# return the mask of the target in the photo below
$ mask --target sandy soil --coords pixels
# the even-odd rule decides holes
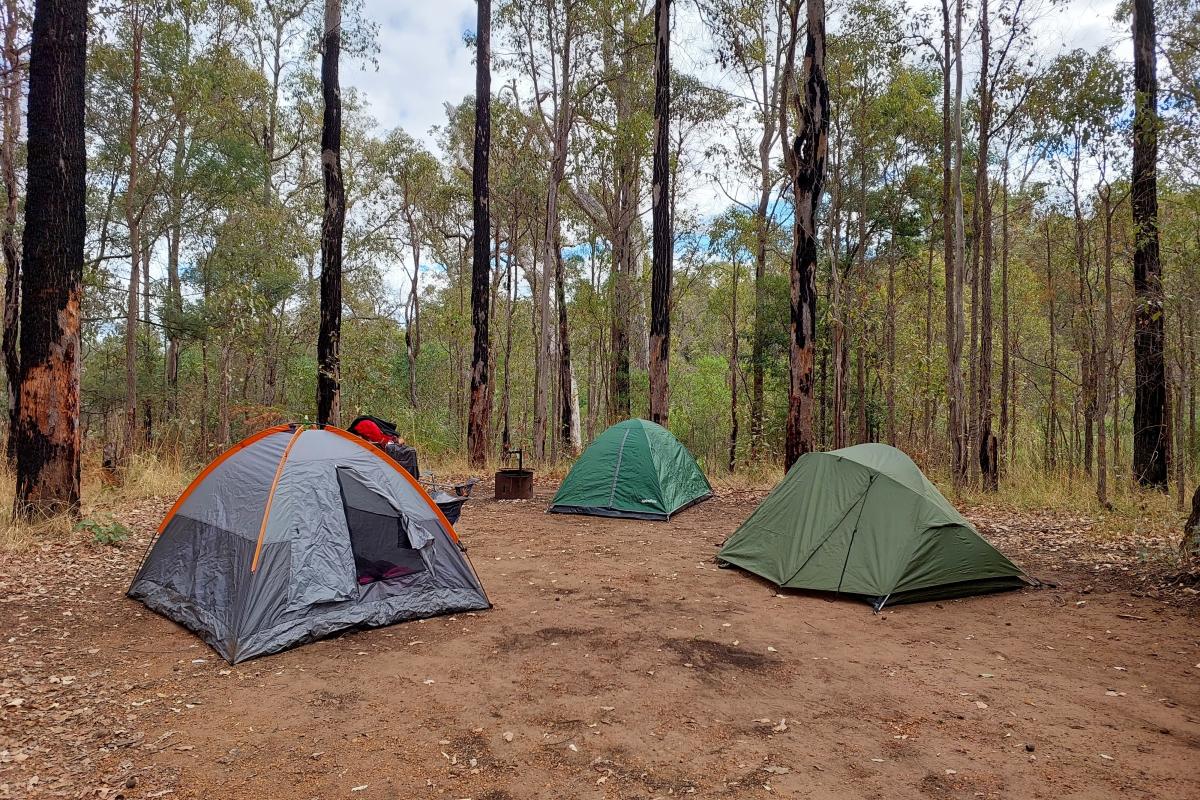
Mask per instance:
[[[743,572],[715,568],[713,550],[753,508],[755,497],[724,497],[691,509],[670,524],[545,515],[543,498],[530,504],[472,500],[459,527],[495,609],[353,633],[231,668],[189,633],[121,595],[161,506],[142,510],[140,539],[118,549],[86,544],[42,550],[32,561],[7,556],[0,566],[0,797],[251,798],[607,798],[784,796],[802,798],[1200,798],[1200,634],[1195,611],[1122,589],[1111,570],[1055,550],[1053,557],[1021,545],[1030,535],[1014,524],[991,529],[1008,552],[1058,587],[897,608],[875,616],[864,603],[791,593],[783,595]]]

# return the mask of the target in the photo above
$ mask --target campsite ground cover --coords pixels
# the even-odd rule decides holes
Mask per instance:
[[[967,515],[1013,558],[1057,587],[896,608],[877,616],[857,602],[775,591],[756,578],[712,564],[713,551],[762,495],[729,491],[666,524],[543,514],[547,491],[534,503],[471,502],[459,527],[495,609],[346,635],[231,668],[187,632],[122,597],[123,587],[166,503],[146,503],[119,516],[136,534],[120,548],[58,541],[0,561],[0,797],[201,798],[606,798],[779,796],[822,798],[1192,798],[1200,796],[1200,632],[1192,587],[1146,576],[1145,559],[1155,540],[1097,538],[1087,517],[967,508]]]

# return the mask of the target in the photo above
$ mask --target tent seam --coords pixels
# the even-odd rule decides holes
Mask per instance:
[[[839,578],[839,582],[835,594],[840,594],[851,551],[861,520],[862,513],[865,508],[865,500],[875,480],[876,474],[873,474],[869,481],[866,489],[863,494],[859,504],[859,513],[848,544],[842,570]]]
[[[610,490],[610,497],[608,506],[612,509],[615,499],[615,493],[622,463],[625,444],[631,430],[626,429],[619,447]]]
[[[779,585],[785,586],[792,581],[807,564],[826,544],[837,529],[845,520],[854,507],[863,501],[875,478],[871,477],[863,493],[846,510],[836,523],[830,528],[822,541],[812,550],[801,564],[790,577]],[[873,475],[874,471],[862,465],[858,465]]]
[[[256,574],[265,538],[265,533],[269,520],[275,494],[291,449],[304,431],[304,427],[298,427],[285,448],[282,454],[266,499],[266,503],[254,554],[251,563],[251,573]]]

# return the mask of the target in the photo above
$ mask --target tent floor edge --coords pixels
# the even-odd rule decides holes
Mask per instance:
[[[556,505],[548,508],[548,513],[593,516],[612,518],[634,519],[645,521],[666,521],[670,519],[670,514],[655,512],[636,512],[606,507]]]

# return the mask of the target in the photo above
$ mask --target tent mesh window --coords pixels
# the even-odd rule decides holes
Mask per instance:
[[[412,547],[408,531],[408,520],[385,498],[359,480],[351,469],[338,468],[337,473],[359,584],[364,585],[378,581],[399,578],[426,570],[426,566],[420,552]]]

